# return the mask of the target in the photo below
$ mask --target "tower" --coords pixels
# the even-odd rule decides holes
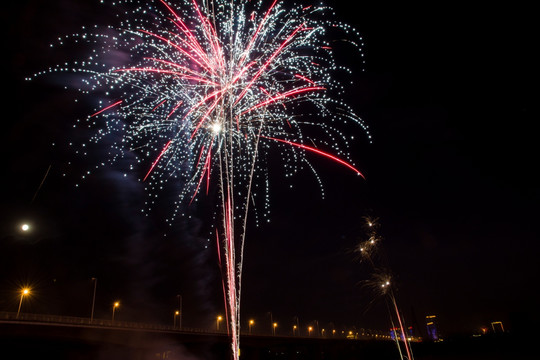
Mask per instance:
[[[426,321],[427,335],[428,339],[432,340],[433,341],[438,341],[440,340],[439,335],[436,316],[434,315],[430,315],[426,316]]]

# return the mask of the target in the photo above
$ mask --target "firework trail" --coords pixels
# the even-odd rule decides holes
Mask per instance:
[[[139,166],[147,169],[141,177],[150,193],[155,194],[169,178],[181,183],[176,206],[197,201],[212,189],[218,189],[216,236],[234,358],[238,359],[240,319],[241,278],[246,225],[251,202],[269,214],[268,181],[265,163],[273,147],[279,150],[286,177],[304,169],[312,171],[321,185],[310,159],[325,158],[362,176],[351,160],[349,154],[351,136],[348,124],[359,125],[370,138],[366,125],[342,99],[344,87],[333,75],[340,72],[347,77],[351,71],[335,63],[334,48],[339,42],[327,40],[329,33],[340,31],[345,44],[361,52],[362,40],[351,26],[327,19],[333,10],[324,6],[283,5],[283,1],[217,0],[117,0],[113,6],[122,10],[116,26],[84,28],[79,33],[59,38],[59,44],[82,43],[91,46],[93,52],[84,60],[58,66],[37,74],[67,72],[85,75],[78,88],[84,94],[100,95],[102,99],[92,114],[79,122],[96,131],[90,141],[97,143],[106,140],[112,143],[109,162],[113,163],[127,154],[135,154]],[[153,195],[148,202],[148,211],[156,204]],[[176,210],[171,218],[180,214]]]
[[[410,360],[414,360],[412,350],[410,346],[410,342],[406,335],[405,328],[405,323],[399,310],[393,288],[392,276],[388,270],[378,268],[375,259],[382,248],[380,244],[382,240],[378,232],[379,223],[377,218],[365,217],[365,223],[366,227],[367,239],[359,243],[356,249],[360,256],[361,261],[368,262],[374,272],[371,279],[365,283],[372,291],[380,296],[384,297],[385,301],[390,317],[390,321],[394,332],[396,345],[401,359],[405,359],[399,341],[399,334],[395,333],[395,329],[400,329],[401,339],[406,355],[406,359]],[[394,315],[398,326],[394,326]]]

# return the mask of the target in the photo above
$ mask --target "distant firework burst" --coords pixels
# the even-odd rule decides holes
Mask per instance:
[[[79,33],[60,38],[59,44],[77,43],[92,46],[87,59],[57,66],[39,74],[59,72],[84,74],[79,90],[83,93],[101,97],[100,103],[92,113],[79,123],[96,130],[91,142],[112,143],[111,163],[131,153],[137,157],[137,168],[146,167],[141,179],[151,193],[157,192],[169,178],[181,184],[176,205],[189,204],[202,198],[213,188],[218,190],[218,224],[215,231],[223,274],[234,359],[238,357],[240,286],[247,214],[251,203],[268,211],[268,173],[265,163],[271,148],[277,148],[287,177],[302,169],[309,169],[319,179],[311,161],[318,158],[327,158],[362,176],[351,160],[349,153],[351,138],[349,124],[360,126],[370,138],[365,124],[342,99],[344,87],[334,74],[341,73],[347,78],[351,72],[335,62],[334,47],[344,43],[361,54],[362,40],[354,29],[345,24],[328,19],[333,10],[324,6],[286,5],[281,1],[219,0],[136,1],[120,0],[111,4],[121,10],[116,26],[84,28]],[[328,40],[329,33],[342,32],[338,41]]]
[[[387,265],[380,269],[374,259],[382,246],[382,238],[379,234],[379,223],[378,218],[368,217],[364,217],[367,239],[360,242],[355,250],[359,255],[361,261],[367,261],[371,267],[373,272],[370,279],[363,282],[365,287],[369,289],[378,297],[384,297],[389,314],[391,324],[391,328],[394,333],[394,338],[401,359],[414,360],[409,337],[406,332],[406,328],[404,319],[399,309],[394,291],[395,284],[394,284],[391,273]],[[405,353],[401,350],[403,346]]]

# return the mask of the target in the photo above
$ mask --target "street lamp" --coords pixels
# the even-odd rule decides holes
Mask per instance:
[[[278,326],[278,324],[274,322],[273,325],[273,335],[275,335],[277,326]]]
[[[220,327],[220,321],[222,320],[222,316],[218,316],[217,319],[216,326],[216,330],[219,331]]]
[[[21,295],[19,304],[16,318],[19,318],[20,311],[21,309],[22,303],[24,296],[28,295],[30,293],[30,289],[28,288],[23,288],[21,291]]]
[[[254,324],[254,320],[249,320],[249,332],[251,335],[252,331],[252,328]]]
[[[296,336],[297,326],[298,325],[293,325],[293,336]]]
[[[173,328],[176,328],[176,320],[177,316],[181,315],[180,314],[180,311],[176,310],[173,317]]]
[[[117,309],[120,305],[120,303],[119,302],[115,302],[113,305],[112,312],[112,321],[114,321],[115,313],[116,307]]]
[[[313,329],[312,325],[311,327],[310,325],[308,328],[308,336],[311,336],[311,332]]]

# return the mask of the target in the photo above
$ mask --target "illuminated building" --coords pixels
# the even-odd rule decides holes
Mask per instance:
[[[399,327],[395,327],[390,329],[390,335],[392,340],[396,340],[396,338],[398,339],[402,339],[402,333],[400,328]]]
[[[504,332],[504,328],[502,322],[500,321],[494,321],[496,322],[491,322],[491,326],[492,328],[494,333]]]
[[[396,340],[396,338],[400,340],[404,340],[404,335],[402,329],[399,327],[393,327],[395,328],[390,328],[390,336],[392,340]],[[414,330],[412,326],[410,326],[405,333],[406,337],[409,341],[415,341],[414,332]]]
[[[439,341],[440,339],[438,329],[436,316],[434,315],[427,315],[426,318],[427,335],[428,339],[429,339],[433,341]]]

